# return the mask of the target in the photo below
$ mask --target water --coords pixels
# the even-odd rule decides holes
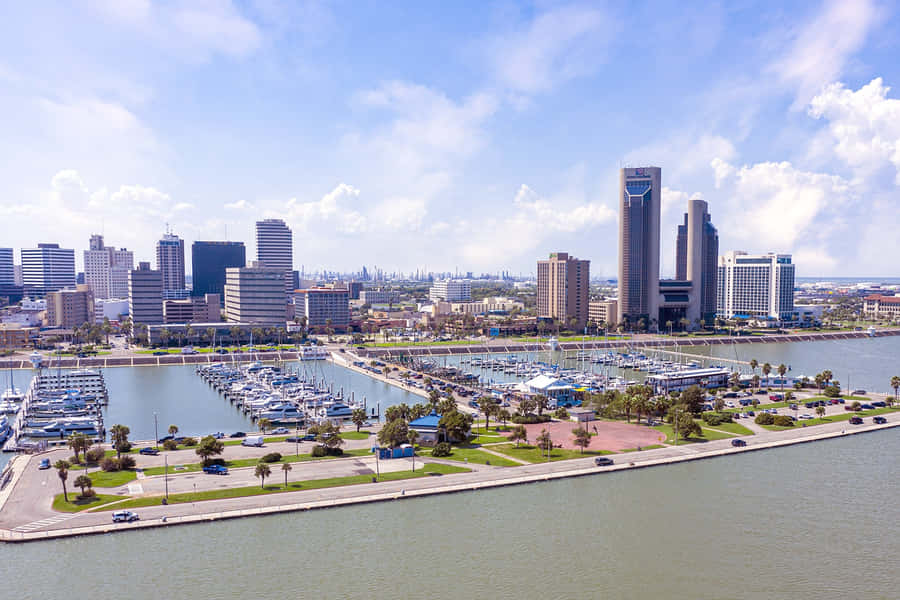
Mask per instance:
[[[900,436],[892,430],[775,450],[636,471],[445,496],[137,532],[0,547],[0,564],[7,565],[4,586],[10,597],[127,597],[137,600],[200,595],[213,598],[299,597],[365,599],[387,596],[402,598],[729,598],[752,599],[895,598],[900,584],[900,542],[895,528],[900,512],[891,475],[900,449]]]

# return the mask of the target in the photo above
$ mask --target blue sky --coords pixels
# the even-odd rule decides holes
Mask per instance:
[[[592,260],[592,274],[614,275],[617,258],[617,170],[621,164],[663,167],[662,273],[673,272],[675,228],[690,196],[706,198],[720,234],[720,250],[794,252],[799,275],[896,276],[900,188],[900,40],[897,4],[866,1],[810,3],[590,3],[174,1],[99,0],[77,3],[18,3],[7,7],[0,28],[0,113],[5,116],[0,145],[1,246],[21,247],[52,240],[81,251],[92,233],[103,231],[109,244],[129,247],[146,260],[167,223],[184,239],[244,239],[253,255],[253,222],[262,217],[283,217],[294,230],[297,268],[344,270],[360,268],[534,272],[535,260],[559,249]]]

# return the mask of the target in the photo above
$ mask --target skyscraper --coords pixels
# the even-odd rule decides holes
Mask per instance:
[[[627,321],[635,325],[643,318],[648,329],[656,329],[659,316],[659,268],[661,181],[661,169],[657,167],[625,168],[620,170],[619,271],[618,275],[619,293],[619,322]]]
[[[572,318],[576,320],[576,327],[583,327],[588,318],[589,300],[589,260],[579,260],[563,252],[549,254],[549,259],[538,261],[537,266],[537,314],[539,318],[550,318],[563,321],[567,326]]]
[[[179,236],[167,232],[157,244],[157,270],[161,271],[163,282],[164,292],[185,290],[185,279],[184,241]]]
[[[163,279],[160,270],[151,270],[148,262],[141,262],[136,270],[132,270],[129,274],[129,311],[134,324],[160,324],[164,322],[163,303]]]
[[[716,311],[716,300],[718,261],[718,236],[716,228],[712,225],[707,202],[701,199],[690,199],[688,206],[688,211],[684,216],[684,225],[679,225],[676,246],[676,279],[692,281],[691,298],[686,317],[692,322],[702,320],[709,324],[714,320]]]
[[[35,249],[21,249],[23,281],[25,289],[25,294],[35,298],[44,298],[48,292],[55,291],[75,286],[75,272],[74,249],[61,249],[58,244],[41,243]]]
[[[0,286],[11,286],[15,285],[15,277],[14,254],[12,248],[0,248]]]
[[[91,235],[89,250],[84,251],[85,282],[89,287],[95,299],[120,298],[128,298],[128,274],[133,268],[133,253],[125,248],[119,249],[112,247],[105,246],[103,235]]]
[[[793,293],[795,270],[791,255],[781,254],[750,255],[739,251],[731,251],[719,258],[717,308],[720,317],[728,319],[736,318],[781,321],[793,320],[794,315]]]
[[[202,297],[206,294],[219,294],[220,298],[224,299],[224,287],[226,279],[226,269],[233,267],[243,267],[246,263],[246,251],[243,242],[215,241],[197,241],[192,244],[192,297]]]
[[[293,289],[293,267],[292,234],[291,230],[282,219],[265,219],[256,223],[257,261],[263,266],[271,268],[282,268],[286,274],[285,282],[287,291]]]
[[[688,220],[688,214],[684,213],[684,223],[679,225],[677,229],[676,246],[676,272],[675,279],[681,281],[687,280],[687,252]]]

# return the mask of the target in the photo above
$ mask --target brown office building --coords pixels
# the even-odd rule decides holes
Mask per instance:
[[[82,284],[73,289],[66,289],[47,293],[46,299],[47,305],[47,324],[53,327],[72,328],[80,326],[86,323],[94,324],[94,304],[93,295],[88,285]]]
[[[588,319],[589,277],[590,260],[580,260],[570,256],[564,252],[551,253],[548,259],[537,262],[537,313],[539,318],[549,318],[562,321],[567,325],[573,317],[576,321],[576,327],[583,327]]]

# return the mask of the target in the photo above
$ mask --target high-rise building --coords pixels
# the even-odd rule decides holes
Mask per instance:
[[[335,331],[346,331],[349,325],[349,290],[340,288],[312,288],[298,290],[294,297],[295,311],[295,317],[306,317],[308,327],[314,330],[322,330],[330,325]]]
[[[441,301],[450,302],[465,302],[471,300],[471,282],[467,280],[457,280],[447,279],[443,280],[435,281],[430,289],[429,297],[432,302],[437,302]]]
[[[15,275],[14,254],[12,248],[0,248],[0,286],[12,286],[16,284]]]
[[[117,249],[113,247],[105,246],[103,236],[95,234],[90,237],[90,249],[84,252],[85,283],[90,287],[95,299],[120,298],[128,298],[128,274],[133,268],[133,253],[125,248]]]
[[[250,323],[278,326],[285,326],[287,319],[287,296],[285,288],[285,280],[286,272],[280,268],[260,267],[257,262],[252,267],[233,267],[226,269],[226,281],[224,286],[226,319],[233,322]]]
[[[715,317],[716,307],[718,256],[718,234],[716,228],[712,225],[707,202],[701,199],[690,199],[688,206],[688,211],[684,216],[684,225],[679,225],[676,246],[676,281],[690,281],[692,285],[686,317],[692,322],[702,320],[711,324]]]
[[[175,290],[182,290],[186,289],[185,279],[184,241],[176,235],[167,232],[157,243],[157,268],[163,277],[163,289],[168,291]]]
[[[661,169],[657,167],[625,168],[620,170],[619,273],[618,321],[635,324],[644,319],[648,328],[655,329],[659,315],[660,210],[661,206]]]
[[[717,291],[717,312],[720,317],[729,319],[735,318],[780,321],[791,321],[794,317],[793,293],[794,289],[795,266],[792,262],[791,255],[770,253],[762,255],[752,255],[738,251],[731,251],[719,258]]]
[[[75,274],[74,250],[60,248],[58,244],[41,243],[35,249],[21,249],[23,280],[25,294],[35,298],[44,298],[49,292],[75,286],[76,281]]]
[[[355,281],[351,281],[347,283],[347,287],[349,294],[349,299],[360,299],[360,295],[363,290],[363,286],[362,282]]]
[[[568,326],[570,319],[575,319],[579,328],[584,326],[588,319],[589,281],[589,260],[579,260],[563,252],[549,254],[549,259],[538,261],[537,266],[537,314],[539,318],[550,318],[563,321]]]
[[[163,303],[163,280],[162,273],[158,270],[151,270],[149,262],[141,262],[136,270],[132,270],[129,274],[129,311],[134,324],[160,324],[164,322]]]
[[[219,294],[220,298],[224,298],[224,288],[226,277],[226,269],[236,267],[242,267],[246,265],[246,251],[243,242],[217,241],[197,241],[192,244],[192,297],[202,297],[208,294]]]
[[[286,273],[286,289],[290,291],[293,287],[293,267],[292,234],[291,230],[282,219],[265,219],[256,223],[257,260],[260,265],[271,268],[282,268]]]
[[[47,315],[47,324],[52,327],[75,328],[87,323],[94,324],[94,302],[92,293],[86,284],[76,285],[76,289],[70,289],[48,292],[46,297]]]

